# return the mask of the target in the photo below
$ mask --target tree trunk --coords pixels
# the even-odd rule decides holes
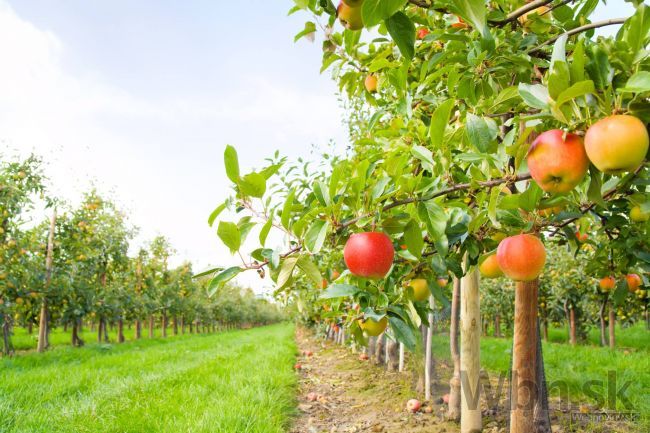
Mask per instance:
[[[141,338],[141,334],[142,324],[140,320],[138,319],[136,319],[134,329],[135,327],[135,339],[137,340]]]
[[[168,326],[167,319],[167,315],[166,311],[163,310],[162,315],[162,337],[165,338],[167,337],[167,324]]]
[[[480,334],[481,330],[480,315],[479,276],[477,266],[470,269],[464,268],[466,274],[461,280],[460,331],[460,344],[461,373],[465,372],[465,377],[461,377],[461,433],[469,433],[480,432],[482,428],[481,410],[479,397],[480,365]]]
[[[124,343],[125,339],[124,334],[124,327],[123,320],[124,319],[120,318],[117,323],[117,342],[120,343]]]
[[[184,318],[182,315],[180,318],[180,330],[182,335],[186,334],[185,333],[185,323]]]
[[[190,333],[193,334],[194,332],[194,327],[193,322],[190,321],[189,326]]]
[[[173,333],[174,336],[178,335],[179,328],[178,324],[178,320],[176,315],[174,315],[172,319]]]
[[[387,352],[388,356],[387,363],[387,367],[388,371],[398,371],[399,367],[399,343],[391,339],[387,339]]]
[[[500,314],[496,314],[494,320],[494,336],[497,337],[501,337],[501,329],[500,318],[501,320]]]
[[[154,338],[154,334],[155,320],[153,315],[150,315],[149,318],[148,337],[150,338]]]
[[[537,303],[539,279],[528,282],[517,282],[515,292],[515,322],[513,339],[512,372],[510,398],[511,409],[510,416],[510,433],[550,432],[550,421],[548,417],[548,407],[545,384],[537,315]]]
[[[386,337],[384,333],[378,336],[376,341],[375,348],[375,355],[374,360],[377,365],[383,365],[385,362],[385,353]]]
[[[72,346],[75,347],[81,347],[84,345],[84,341],[79,337],[79,320],[75,319],[72,324]]]
[[[100,319],[98,325],[97,335],[97,339],[98,343],[101,343],[102,341],[102,335],[105,324],[103,319]]]
[[[599,311],[600,329],[600,343],[602,347],[606,347],[608,343],[607,341],[607,337],[605,312],[607,307],[608,301],[607,297],[605,297],[602,303]]]
[[[545,316],[542,322],[543,332],[543,336],[544,340],[548,342],[549,338],[548,331],[548,320]]]
[[[11,339],[11,319],[9,315],[4,315],[3,326],[2,325],[3,333],[3,352],[2,352],[4,356],[12,355],[14,352],[14,348]]]
[[[447,414],[447,418],[454,421],[460,421],[460,413],[461,397],[460,393],[461,385],[460,371],[461,367],[460,363],[459,340],[459,325],[460,303],[460,280],[453,276],[453,287],[450,326],[450,350],[451,356],[454,366],[454,370],[453,375],[450,381],[450,391],[449,406]]]
[[[425,400],[430,401],[431,399],[431,390],[433,367],[432,347],[433,325],[434,319],[432,310],[427,317],[428,325],[426,333],[425,352],[424,378],[425,392]],[[434,299],[432,295],[429,296],[429,307],[433,310],[434,304]]]
[[[576,317],[575,308],[570,308],[569,312],[569,316],[570,338],[570,344],[573,346],[577,345]]]
[[[615,331],[616,315],[613,305],[610,305],[609,314],[609,348],[614,349],[616,345]]]
[[[53,258],[54,236],[57,214],[56,208],[54,208],[50,221],[45,267],[46,269],[44,291],[40,314],[39,329],[39,333],[37,349],[38,352],[44,352],[49,346],[48,314],[47,299],[47,292],[50,285],[53,267]]]

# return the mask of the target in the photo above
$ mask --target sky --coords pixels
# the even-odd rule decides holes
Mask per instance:
[[[215,230],[207,225],[208,214],[232,192],[221,161],[226,143],[237,148],[243,173],[260,166],[276,149],[294,159],[300,156],[310,158],[311,145],[322,148],[332,139],[340,150],[346,147],[347,137],[336,87],[327,72],[320,76],[321,52],[319,44],[303,39],[295,44],[292,37],[301,30],[308,16],[298,13],[287,17],[292,0],[249,0],[245,2],[204,0],[181,1],[163,0],[69,0],[62,2],[35,0],[0,0],[0,152],[6,156],[36,153],[45,159],[51,194],[77,205],[83,192],[94,186],[114,199],[141,231],[133,244],[137,247],[158,234],[166,235],[177,250],[175,261],[192,260],[197,271],[211,264],[229,265],[238,263],[218,241]],[[593,20],[631,15],[631,6],[621,0],[612,0],[600,6]],[[261,292],[271,287],[270,281],[260,281],[254,272],[239,279]],[[282,242],[279,235],[271,238],[271,244]]]

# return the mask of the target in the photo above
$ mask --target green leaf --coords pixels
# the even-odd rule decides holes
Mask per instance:
[[[278,276],[276,284],[277,284],[277,292],[285,288],[293,282],[293,273],[297,263],[299,257],[290,257],[285,259],[282,263]]]
[[[488,126],[484,118],[475,115],[468,112],[466,120],[466,134],[471,144],[482,153],[486,153],[490,150],[491,138],[492,135]]]
[[[224,160],[227,177],[234,183],[238,183],[240,174],[239,170],[238,157],[235,148],[230,145],[227,145],[224,154]]]
[[[303,272],[308,279],[310,279],[313,284],[318,287],[321,285],[323,278],[318,268],[309,255],[303,255],[298,258],[296,263],[298,268]]]
[[[261,245],[264,246],[269,233],[273,223],[271,218],[269,218],[263,226],[261,230],[260,229],[259,240]]]
[[[236,276],[244,270],[239,267],[231,267],[221,272],[212,279],[209,284],[207,288],[210,297],[212,297],[217,290],[224,286],[227,282],[231,280]]]
[[[646,71],[639,71],[630,77],[627,82],[624,88],[618,90],[622,92],[630,92],[635,93],[650,92],[650,72]]]
[[[558,107],[578,97],[583,96],[590,94],[595,93],[595,89],[593,81],[589,80],[585,80],[577,83],[560,93],[556,100],[556,104]]]
[[[491,188],[490,194],[490,198],[488,208],[488,217],[492,223],[495,228],[500,228],[500,224],[497,219],[497,207],[499,198],[501,191],[501,187]]]
[[[390,17],[403,7],[406,1],[407,0],[365,0],[362,6],[362,19],[365,27],[369,28],[378,24],[382,21]]]
[[[313,188],[314,193],[322,206],[330,206],[331,202],[327,185],[322,181],[318,181],[314,183]]]
[[[218,216],[226,207],[226,203],[224,201],[224,203],[218,206],[210,215],[208,219],[208,223],[210,227],[212,227],[214,223],[214,222]]]
[[[422,146],[414,146],[411,150],[412,154],[423,163],[423,167],[427,170],[431,172],[433,171],[434,162],[433,160],[433,156],[432,152],[428,149]]]
[[[487,9],[484,0],[455,0],[452,4],[452,9],[455,10],[460,17],[467,22],[471,23],[471,25],[481,33],[484,43],[482,44],[484,49],[493,49],[494,45],[494,41],[488,26],[486,13]]]
[[[411,60],[415,53],[415,26],[409,17],[402,12],[397,12],[386,20],[386,28],[398,47],[401,53],[406,59]]]
[[[217,233],[219,237],[226,246],[230,249],[231,253],[238,251],[241,245],[241,236],[239,228],[236,223],[221,221],[218,226]]]
[[[650,30],[650,6],[642,3],[637,8],[635,14],[628,19],[623,25],[617,36],[617,40],[625,40],[631,49],[633,59],[641,50],[645,49],[647,41],[648,34]]]
[[[320,251],[324,243],[325,239],[330,227],[329,221],[317,219],[314,222],[307,231],[305,238],[305,245],[310,252],[315,254]]]
[[[570,70],[571,80],[574,84],[583,81],[584,81],[585,69],[585,61],[586,61],[584,49],[584,44],[581,38],[575,45],[571,58]]]
[[[589,168],[590,176],[590,184],[587,193],[588,199],[593,202],[603,207],[608,207],[602,197],[602,173],[598,170],[591,164]]]
[[[389,314],[388,318],[390,325],[391,329],[394,333],[395,337],[399,342],[403,343],[408,350],[414,351],[416,347],[416,337],[413,331],[409,325],[405,321],[398,317]]]
[[[440,104],[433,113],[429,129],[429,138],[431,143],[434,148],[441,148],[444,140],[444,136],[447,125],[448,125],[451,112],[455,105],[455,101],[453,99],[449,99]]]
[[[448,241],[446,233],[447,222],[448,218],[443,208],[433,201],[429,200],[429,201],[418,203],[418,216],[425,224],[430,237],[434,242],[436,249],[441,256],[445,256],[447,254],[448,246]]]
[[[350,285],[344,284],[331,284],[326,290],[321,293],[320,298],[323,299],[329,299],[345,297],[352,296],[356,295],[360,290],[358,287]]]
[[[215,268],[210,268],[193,275],[192,278],[195,279],[210,275],[213,275],[214,273],[222,271],[224,269],[221,267],[213,267]]]
[[[410,252],[417,257],[421,257],[423,246],[424,248],[424,240],[422,235],[422,231],[417,221],[413,219],[411,219],[404,229],[404,240],[407,246],[409,252]]]
[[[536,182],[531,182],[527,190],[521,194],[519,194],[519,206],[526,211],[531,212],[536,209],[538,204],[543,196],[543,190],[538,186]]]
[[[294,199],[295,195],[295,189],[292,189],[289,193],[284,204],[283,209],[281,215],[281,222],[283,227],[289,230],[289,225],[291,214]]]
[[[556,99],[558,95],[568,88],[570,84],[570,74],[569,67],[566,61],[565,46],[567,39],[567,35],[561,35],[555,43],[551,60],[551,65],[548,77],[548,88],[551,98]]]
[[[239,185],[240,191],[243,195],[248,196],[262,198],[266,190],[266,178],[262,175],[258,173],[253,172],[246,175],[240,180]]]
[[[316,32],[316,26],[314,22],[309,21],[305,23],[305,28],[294,37],[294,42],[296,42],[303,37],[307,35],[312,34]]]
[[[518,87],[519,93],[522,98],[527,105],[534,108],[543,109],[549,109],[549,98],[550,98],[548,90],[545,86],[538,84],[531,85],[523,83],[520,83]]]

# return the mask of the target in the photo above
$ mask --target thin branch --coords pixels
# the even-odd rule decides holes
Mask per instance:
[[[512,184],[523,180],[527,180],[531,178],[530,174],[524,174],[511,177],[506,177],[483,182],[471,183],[465,183],[457,184],[427,196],[421,197],[413,197],[395,201],[384,206],[380,211],[384,212],[394,208],[408,204],[428,201],[433,199],[459,191],[469,189],[478,184],[480,187],[489,188],[503,184]],[[372,212],[354,218],[338,225],[337,233],[364,218],[370,217],[378,214],[379,212]]]
[[[570,36],[593,29],[611,25],[616,25],[623,24],[628,18],[616,18],[592,23],[582,26],[576,28],[556,36],[529,50],[528,54],[538,51],[545,46],[551,44],[561,37],[565,35]]]
[[[519,8],[507,15],[505,19],[501,20],[494,20],[488,21],[492,24],[498,26],[502,26],[508,23],[515,21],[520,17],[531,11],[532,11],[542,6],[544,6],[552,2],[554,0],[537,0],[523,6]]]
[[[261,269],[269,264],[270,264],[270,260],[268,259],[264,261],[259,263],[252,263],[245,266],[245,270],[253,270],[253,269],[257,270]],[[280,255],[280,258],[284,259],[285,258],[297,252],[301,251],[303,247],[300,244],[287,252]]]

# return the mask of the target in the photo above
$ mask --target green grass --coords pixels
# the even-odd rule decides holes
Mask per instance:
[[[586,381],[597,380],[607,383],[608,372],[616,371],[617,389],[629,380],[631,384],[627,389],[626,394],[634,408],[633,410],[640,413],[645,423],[650,422],[650,400],[647,393],[650,388],[650,357],[648,345],[650,333],[640,326],[619,330],[617,338],[629,347],[639,348],[633,351],[616,350],[588,345],[573,347],[567,344],[543,343],[543,353],[547,383],[562,381],[567,386],[571,403],[587,402],[594,405],[595,401],[587,396],[583,388]],[[481,342],[481,366],[494,375],[508,370],[511,356],[512,338],[494,338],[482,337]],[[449,359],[449,341],[447,335],[439,334],[434,337],[435,354],[442,359]],[[598,393],[606,396],[606,390],[598,387],[593,389]],[[559,396],[558,389],[550,389],[551,396]],[[617,410],[628,411],[619,400]]]
[[[84,348],[60,347],[44,354],[31,353],[0,361],[0,432],[84,433],[197,432],[277,433],[284,432],[295,409],[296,376],[292,369],[296,352],[292,325],[280,324],[262,328],[213,334],[204,334],[165,339],[145,339],[120,345],[90,344]]]

